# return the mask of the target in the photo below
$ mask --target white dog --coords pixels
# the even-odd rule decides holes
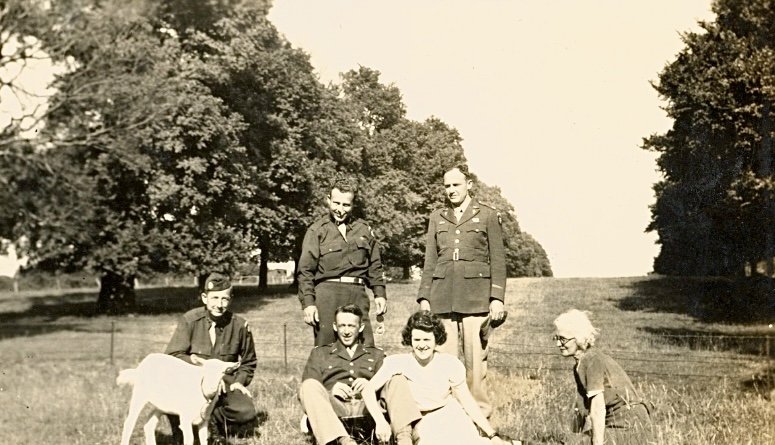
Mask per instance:
[[[215,359],[205,360],[202,366],[191,365],[173,356],[157,353],[153,353],[144,358],[136,368],[121,371],[117,378],[117,384],[132,384],[133,388],[129,409],[123,428],[121,445],[128,445],[133,430],[138,417],[146,403],[152,404],[154,408],[152,415],[144,427],[146,445],[156,445],[155,431],[160,415],[164,413],[178,415],[185,445],[193,445],[194,441],[192,430],[188,425],[197,426],[200,444],[206,445],[208,436],[207,423],[220,390],[223,375],[239,367],[239,362],[225,362]]]

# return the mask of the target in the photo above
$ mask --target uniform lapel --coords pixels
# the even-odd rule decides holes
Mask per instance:
[[[441,217],[445,219],[452,224],[457,224],[456,219],[454,215],[454,211],[448,207],[446,207],[440,213]]]
[[[480,209],[479,203],[475,200],[472,199],[462,216],[459,223],[457,225],[461,225],[469,220],[475,216],[479,213]]]
[[[356,347],[355,351],[353,355],[352,360],[356,359],[362,355],[366,354],[366,351],[362,344],[358,343]]]

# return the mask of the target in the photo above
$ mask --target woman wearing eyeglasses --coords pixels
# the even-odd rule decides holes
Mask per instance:
[[[588,317],[588,312],[572,309],[560,315],[554,320],[555,332],[553,339],[564,357],[571,357],[575,359],[574,375],[579,396],[577,407],[580,414],[585,416],[585,422],[580,432],[591,435],[591,445],[651,444],[651,422],[648,409],[626,373],[611,357],[593,348],[600,331],[594,327]]]

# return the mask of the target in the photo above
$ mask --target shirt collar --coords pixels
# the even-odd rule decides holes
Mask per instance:
[[[464,200],[459,206],[455,207],[453,207],[453,211],[456,211],[463,214],[470,204],[472,200],[471,196],[467,195],[464,199]]]

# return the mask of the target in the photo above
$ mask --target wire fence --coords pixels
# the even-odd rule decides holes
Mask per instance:
[[[150,352],[162,352],[175,325],[166,320],[134,320],[129,321],[78,321],[36,322],[0,325],[0,351],[5,363],[24,362],[30,360],[38,362],[63,361],[105,361],[109,362],[137,360]],[[770,380],[775,378],[774,337],[767,335],[735,335],[653,334],[645,334],[647,340],[636,349],[602,348],[619,362],[628,373],[646,376],[724,378],[745,375]],[[493,368],[507,372],[522,372],[531,376],[546,372],[568,372],[571,366],[559,353],[545,332],[519,332],[521,342],[495,338],[490,344],[488,363]],[[260,333],[253,333],[258,361],[281,366],[288,372],[304,365],[312,347],[309,332],[300,322],[284,322],[280,320],[273,324],[260,326]],[[390,353],[406,350],[398,341],[389,341],[377,335],[377,345]],[[51,334],[62,331],[67,332],[70,337],[52,342]],[[25,337],[24,348],[13,347],[12,339]],[[69,341],[77,342],[77,348],[60,343]]]

